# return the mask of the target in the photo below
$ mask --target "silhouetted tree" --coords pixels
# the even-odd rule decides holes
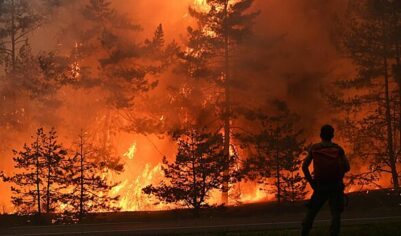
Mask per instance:
[[[102,121],[97,123],[99,133],[95,141],[102,144],[105,149],[112,145],[114,135],[119,129],[124,128],[129,132],[134,132],[139,129],[146,129],[144,124],[148,117],[142,117],[144,110],[138,110],[139,106],[135,106],[136,98],[154,89],[158,84],[157,75],[165,71],[172,57],[176,54],[177,48],[175,43],[165,43],[164,34],[162,24],[157,27],[152,38],[146,40],[138,39],[142,28],[127,15],[122,13],[115,9],[111,1],[103,0],[91,0],[77,8],[78,18],[64,32],[73,32],[73,37],[76,41],[75,48],[76,61],[82,71],[75,85],[80,89],[100,91],[101,95],[97,103],[105,103],[105,109],[94,115]],[[76,28],[77,22],[83,22],[82,27]],[[149,122],[157,122],[153,119]]]
[[[88,140],[88,134],[82,130],[76,143],[76,154],[64,163],[65,183],[64,203],[68,206],[65,211],[70,211],[77,215],[81,219],[86,213],[104,211],[116,211],[120,209],[117,205],[120,196],[113,196],[111,190],[118,185],[118,182],[112,182],[109,177],[109,172],[115,172],[120,173],[123,169],[123,165],[119,163],[114,163],[113,166],[105,160],[104,155],[108,158],[114,159],[110,155],[110,153],[106,153],[102,150],[93,146]]]
[[[49,13],[41,9],[46,1],[12,0],[4,0],[0,2],[0,64],[5,73],[1,76],[0,91],[1,100],[0,109],[0,126],[4,129],[10,130],[10,132],[2,132],[3,139],[10,139],[4,135],[15,135],[11,131],[20,130],[24,129],[32,120],[42,118],[33,110],[44,105],[46,108],[58,106],[59,102],[54,100],[54,94],[60,87],[66,83],[66,79],[55,78],[56,72],[58,77],[62,77],[68,69],[68,59],[52,53],[41,52],[37,54],[36,50],[31,48],[30,40],[40,27],[45,25]],[[55,114],[48,112],[42,115],[47,118]],[[49,66],[50,61],[59,67]],[[51,78],[49,73],[53,74]],[[47,111],[50,109],[43,109]]]
[[[10,71],[15,70],[17,63],[19,50],[27,38],[28,34],[38,28],[41,22],[41,17],[32,6],[32,1],[24,0],[4,0],[0,2],[0,62],[2,61],[6,62],[6,68]]]
[[[257,16],[257,12],[247,13],[252,5],[253,0],[241,0],[237,1],[225,0],[207,0],[205,8],[200,10],[190,7],[189,14],[197,21],[197,28],[188,27],[188,39],[187,48],[182,57],[186,63],[187,70],[191,78],[202,79],[213,82],[220,88],[219,97],[215,100],[220,101],[219,108],[220,118],[223,123],[224,135],[224,154],[228,160],[230,156],[231,136],[231,123],[233,118],[232,109],[232,87],[233,85],[230,66],[233,54],[234,48],[243,41],[250,34],[252,26],[253,19]],[[228,192],[223,192],[222,201],[227,204],[228,202]],[[229,170],[225,170],[226,175],[229,175]],[[228,184],[227,182],[224,189],[228,189]]]
[[[80,28],[75,28],[75,23],[67,29],[77,33],[76,42],[78,54],[77,60],[81,62],[81,67],[86,68],[89,72],[98,74],[95,77],[88,75],[80,77],[80,85],[84,87],[100,86],[107,92],[107,102],[115,108],[128,108],[133,105],[133,99],[142,92],[146,92],[156,87],[158,83],[156,80],[151,81],[148,75],[160,73],[166,66],[171,55],[171,50],[176,47],[174,43],[165,46],[163,29],[161,25],[158,26],[152,39],[142,42],[135,40],[142,29],[140,25],[136,24],[128,15],[122,14],[113,8],[111,1],[103,0],[90,0],[81,10],[81,20],[86,23]],[[98,65],[89,64],[85,64],[82,59],[96,61]]]
[[[351,155],[356,154],[370,164],[369,171],[379,173],[390,173],[394,188],[399,188],[399,175],[397,168],[396,134],[395,129],[399,124],[400,118],[399,113],[395,112],[396,106],[393,99],[397,97],[400,89],[394,81],[390,80],[392,76],[396,79],[396,73],[392,73],[391,67],[398,64],[399,51],[398,36],[400,32],[399,23],[399,14],[395,14],[395,10],[399,4],[395,1],[373,0],[366,0],[362,1],[353,1],[350,5],[348,18],[344,26],[344,50],[357,67],[357,76],[349,80],[339,80],[335,84],[340,90],[330,96],[330,102],[342,111],[347,118],[338,122],[344,135],[348,135],[346,139],[352,148]]]
[[[21,45],[17,53],[16,64],[12,73],[7,74],[0,85],[0,95],[4,98],[1,100],[0,113],[0,126],[5,129],[16,131],[24,130],[31,122],[45,117],[48,122],[56,116],[54,109],[57,109],[61,104],[60,100],[56,99],[57,92],[64,86],[69,85],[75,82],[71,73],[71,61],[69,57],[61,56],[53,52],[42,52],[34,54],[30,42],[26,40]],[[14,134],[9,132],[1,135]]]
[[[162,163],[164,163],[163,170],[165,178],[158,186],[149,185],[142,191],[147,194],[152,194],[164,202],[181,204],[195,209],[195,214],[201,208],[208,205],[207,201],[211,191],[221,189],[224,179],[222,172],[230,162],[223,155],[223,137],[219,134],[214,134],[201,131],[194,129],[190,129],[178,137],[178,153],[174,161],[170,164],[165,157]]]
[[[257,126],[252,133],[244,133],[237,135],[242,144],[249,152],[249,157],[245,160],[243,169],[245,175],[252,180],[256,180],[269,186],[273,186],[273,193],[275,193],[278,202],[285,201],[296,201],[304,198],[306,194],[306,182],[300,175],[299,171],[301,163],[301,157],[304,147],[304,141],[301,136],[303,131],[296,128],[296,123],[299,118],[296,114],[290,112],[286,104],[280,101],[275,101],[273,105],[275,112],[271,112],[271,115],[262,110],[256,110],[246,111],[245,114],[250,121],[259,125]]]
[[[299,171],[301,167],[302,161],[300,156],[302,151],[298,149],[302,147],[299,143],[292,143],[295,141],[292,137],[283,142],[289,142],[284,146],[291,147],[287,151],[287,153],[283,161],[283,169],[281,175],[281,189],[280,193],[284,201],[293,202],[304,200],[308,192],[306,189],[307,184],[304,178]]]
[[[42,140],[42,147],[43,165],[44,165],[42,174],[45,186],[44,185],[46,209],[46,213],[54,212],[57,208],[57,204],[60,200],[60,189],[59,191],[61,178],[63,178],[63,174],[61,166],[61,162],[66,159],[67,152],[65,148],[57,141],[58,137],[56,132],[54,128],[52,128],[47,135],[43,134],[41,138]]]
[[[36,133],[35,141],[30,145],[25,144],[22,152],[14,151],[15,156],[13,159],[16,164],[15,168],[19,170],[16,174],[8,179],[13,185],[11,189],[13,193],[12,199],[12,203],[19,209],[19,213],[29,213],[33,211],[33,207],[36,205],[38,214],[42,214],[42,204],[46,213],[54,212],[61,197],[60,192],[62,173],[61,163],[66,157],[67,152],[57,140],[57,135],[55,130],[51,129],[47,135],[42,128],[39,128]]]
[[[12,196],[11,201],[19,213],[31,213],[36,207],[36,211],[38,214],[42,214],[41,201],[41,194],[42,190],[41,186],[43,183],[41,176],[43,169],[43,161],[41,156],[43,152],[43,148],[41,138],[43,135],[43,129],[38,129],[35,136],[35,141],[30,145],[25,144],[22,151],[13,150],[14,154],[13,159],[15,163],[15,168],[19,171],[13,176],[4,180],[9,181],[15,186],[11,186]]]

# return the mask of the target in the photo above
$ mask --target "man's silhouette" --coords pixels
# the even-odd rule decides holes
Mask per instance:
[[[308,235],[312,227],[314,219],[321,208],[328,199],[332,218],[330,232],[332,236],[338,236],[340,231],[341,216],[344,206],[344,187],[343,180],[344,174],[350,170],[350,166],[343,149],[338,145],[332,142],[334,135],[334,128],[330,125],[324,125],[321,129],[320,135],[322,142],[312,145],[302,167],[305,177],[313,189],[313,194],[308,204],[308,211],[302,225],[302,236]],[[312,177],[309,171],[309,166],[313,160],[313,165],[314,173]]]

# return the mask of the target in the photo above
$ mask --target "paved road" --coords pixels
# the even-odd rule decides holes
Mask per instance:
[[[215,224],[204,224],[200,225],[192,224],[185,225],[185,222],[167,222],[159,224],[155,227],[155,223],[135,222],[112,223],[98,224],[66,225],[49,226],[21,227],[9,228],[0,232],[1,235],[23,235],[27,236],[46,235],[167,235],[190,234],[203,234],[209,232],[219,233],[222,232],[236,232],[285,229],[298,229],[300,225],[300,221],[284,221],[282,222],[275,222],[239,223],[229,223],[223,224],[219,223]],[[394,216],[392,217],[353,218],[343,219],[343,225],[353,225],[382,222],[401,222],[401,216]],[[318,225],[328,225],[330,220],[319,220],[315,223]]]

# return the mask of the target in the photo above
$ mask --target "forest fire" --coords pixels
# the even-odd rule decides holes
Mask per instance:
[[[136,145],[138,144],[134,143],[133,143],[131,147],[128,149],[129,150],[122,155],[128,158],[128,159],[133,160],[135,156],[136,152]]]
[[[209,5],[207,4],[207,0],[194,0],[194,5],[199,8],[203,11],[205,11],[209,10]]]
[[[123,211],[136,211],[159,210],[163,210],[170,209],[173,207],[158,202],[157,200],[146,196],[143,194],[142,189],[148,185],[158,183],[163,177],[161,173],[161,166],[160,164],[153,167],[149,164],[146,164],[144,169],[142,173],[134,180],[130,179],[126,179],[112,190],[111,195],[119,195],[120,199],[117,205]]]
[[[118,207],[123,211],[144,211],[165,210],[177,208],[181,208],[182,206],[175,204],[168,204],[161,202],[154,197],[146,196],[143,192],[143,188],[152,184],[158,184],[164,177],[162,169],[162,163],[155,164],[147,163],[145,165],[133,179],[132,176],[127,170],[117,178],[122,180],[118,185],[114,187],[110,194],[112,196],[118,195],[120,198],[116,205]],[[265,185],[261,184],[256,184],[252,182],[243,182],[232,186],[233,190],[230,194],[230,205],[234,205],[264,201],[270,201],[275,199],[275,195],[270,193],[265,189]],[[135,141],[123,155],[130,160],[141,158],[136,156],[137,148],[137,144]],[[215,191],[210,194],[209,203],[211,204],[220,205],[221,194],[219,191]],[[230,151],[232,155],[234,155],[234,151],[231,147]],[[142,155],[146,155],[143,152]]]
[[[52,1],[0,0],[0,125],[1,129],[0,166],[1,187],[7,190],[0,199],[3,213],[14,213],[18,215],[71,215],[75,221],[82,221],[88,213],[130,211],[153,211],[191,208],[197,215],[200,210],[259,202],[294,203],[308,199],[318,186],[317,171],[309,179],[307,161],[316,154],[314,147],[331,149],[325,155],[339,159],[332,170],[342,194],[391,188],[399,190],[401,160],[401,6],[394,1],[362,0],[347,5],[342,1],[309,1],[219,0],[159,0],[114,1],[110,0]],[[331,137],[325,140],[320,129],[327,122],[333,130]]]

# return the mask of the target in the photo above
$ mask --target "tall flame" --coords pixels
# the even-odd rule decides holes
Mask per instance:
[[[156,199],[146,195],[143,193],[142,189],[147,186],[151,184],[157,184],[161,181],[163,177],[161,169],[161,163],[154,166],[148,163],[145,167],[141,174],[134,179],[126,179],[120,184],[114,188],[112,194],[115,195],[120,195],[120,200],[118,206],[124,211],[152,210],[158,210],[169,209],[169,205],[161,203]]]
[[[128,159],[133,160],[136,153],[137,147],[137,145],[135,141],[128,150],[128,151],[123,154],[123,156],[127,157]]]
[[[209,6],[207,3],[207,0],[195,0],[194,2],[194,6],[200,10],[205,11],[209,10],[210,7]]]

